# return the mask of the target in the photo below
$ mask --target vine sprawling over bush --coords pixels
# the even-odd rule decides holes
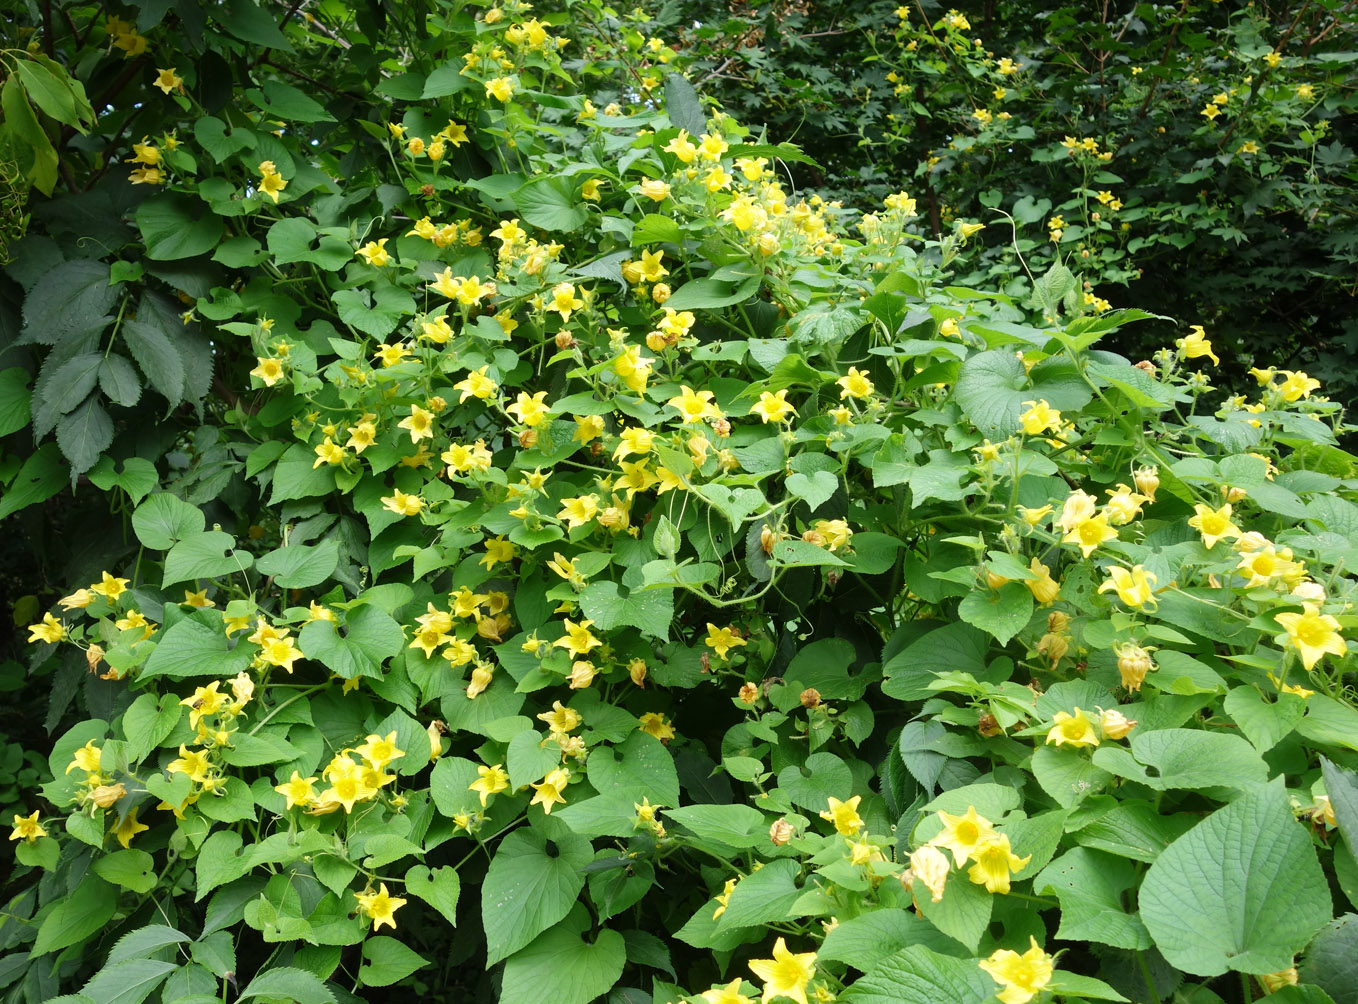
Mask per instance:
[[[551,12],[515,2],[268,8],[245,3],[66,7],[27,50],[5,50],[5,151],[32,218],[14,223],[0,316],[4,516],[35,531],[44,501],[67,519],[63,581],[14,605],[30,637],[10,690],[51,689],[49,747],[24,751],[10,790],[16,862],[0,927],[0,987],[11,1001],[352,1001],[405,992],[516,1004],[992,1001],[1340,1002],[1353,999],[1358,865],[1358,721],[1349,655],[1358,477],[1337,406],[1307,372],[1256,367],[1250,395],[1222,400],[1209,383],[1218,359],[1210,324],[1109,308],[1068,261],[1054,260],[1018,294],[976,280],[980,219],[934,227],[906,189],[866,213],[792,189],[785,168],[809,159],[702,103],[647,15],[580,1]],[[1103,346],[1123,327],[1180,324],[1172,344],[1136,361]]]

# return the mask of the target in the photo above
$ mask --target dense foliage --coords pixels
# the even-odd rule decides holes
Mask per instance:
[[[1056,258],[1077,262],[1094,298],[1213,323],[1228,373],[1237,378],[1255,361],[1307,367],[1347,402],[1356,390],[1348,360],[1358,346],[1352,306],[1358,262],[1358,222],[1351,194],[1358,179],[1354,8],[1342,2],[1046,4],[1012,0],[958,6],[885,0],[875,3],[676,4],[666,8],[694,79],[743,120],[800,142],[822,167],[791,169],[798,179],[864,210],[907,180],[934,232],[958,216],[993,224],[962,278],[1024,296],[1031,280],[1018,263],[1021,255],[1034,273]],[[1167,328],[1149,325],[1142,333],[1122,333],[1116,343],[1147,354]]]
[[[0,474],[20,637],[2,678],[13,695],[3,793],[16,860],[0,925],[0,986],[9,1001],[351,1001],[404,993],[515,1004],[992,1001],[1340,1002],[1353,999],[1358,881],[1358,721],[1349,648],[1358,528],[1358,476],[1339,408],[1313,374],[1260,361],[1239,398],[1213,392],[1221,335],[1212,318],[1113,308],[1083,285],[1107,276],[1045,249],[1090,222],[1069,210],[1058,241],[1009,244],[1032,276],[1020,289],[988,222],[929,210],[941,182],[907,178],[859,210],[791,187],[788,167],[825,165],[707,104],[675,67],[701,57],[659,21],[598,4],[203,5],[187,2],[124,9],[75,4],[35,10],[27,48],[3,50],[8,257],[0,306]],[[1107,348],[1127,329],[1172,332],[1146,360]],[[1096,185],[1102,147],[1068,157]]]

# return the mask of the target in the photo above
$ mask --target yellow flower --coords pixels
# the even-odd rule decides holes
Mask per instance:
[[[158,68],[157,75],[152,85],[160,89],[166,96],[174,91],[182,88],[184,81],[176,72],[176,68]]]
[[[515,88],[515,83],[512,77],[502,76],[491,79],[485,83],[485,93],[487,97],[493,97],[502,102],[507,102],[512,98]]]
[[[367,736],[363,745],[357,747],[353,750],[364,758],[374,769],[380,771],[395,760],[404,757],[405,753],[396,747],[396,731],[391,731],[385,737],[375,734],[371,734]]]
[[[1321,382],[1310,377],[1304,372],[1283,370],[1282,374],[1285,378],[1284,382],[1279,386],[1279,390],[1286,402],[1293,402],[1301,398],[1309,397],[1311,392],[1321,387]]]
[[[771,959],[751,959],[748,964],[752,972],[764,982],[761,1004],[766,1004],[776,997],[783,996],[802,1004],[807,1004],[806,987],[815,974],[816,952],[796,954],[789,951],[783,937],[778,937],[775,942]]]
[[[522,424],[531,428],[540,424],[550,411],[550,406],[545,404],[546,391],[539,391],[531,395],[521,390],[515,402],[506,408],[506,412],[517,415]]]
[[[434,429],[434,417],[432,413],[416,405],[411,405],[411,416],[398,423],[398,428],[409,430],[412,443],[417,443],[423,439],[432,438]]]
[[[1104,512],[1111,524],[1120,526],[1130,523],[1140,515],[1142,505],[1150,499],[1146,496],[1138,493],[1125,484],[1119,483],[1116,488],[1106,490],[1110,497],[1105,506]]]
[[[796,411],[786,399],[787,389],[781,389],[775,393],[766,392],[761,393],[759,400],[750,410],[749,414],[758,414],[766,425],[771,421],[781,422]]]
[[[664,181],[657,179],[644,179],[638,186],[639,194],[656,202],[661,202],[670,196],[670,186]]]
[[[1137,609],[1155,609],[1153,590],[1158,578],[1152,573],[1147,573],[1142,565],[1137,565],[1130,569],[1119,566],[1108,568],[1109,578],[1098,589],[1099,594],[1113,589],[1122,603]]]
[[[679,411],[682,425],[698,423],[709,417],[716,419],[722,418],[721,412],[713,402],[715,395],[711,390],[695,391],[687,385],[681,385],[681,393],[665,402]]]
[[[1028,588],[1037,602],[1044,605],[1053,602],[1059,595],[1061,585],[1052,578],[1049,568],[1035,557],[1030,560],[1029,567],[1036,577],[1021,581]]]
[[[940,847],[950,851],[958,867],[962,866],[978,845],[996,835],[991,822],[978,814],[974,806],[968,806],[967,812],[962,816],[955,816],[941,811],[937,814],[944,825],[944,830],[929,842],[929,846]]]
[[[1034,938],[1030,935],[1030,949],[1022,954],[1006,949],[999,950],[977,964],[1004,988],[995,994],[1003,1004],[1025,1004],[1048,985],[1054,973],[1054,960],[1041,949]]]
[[[1287,646],[1296,648],[1306,669],[1311,670],[1324,654],[1329,653],[1342,658],[1347,652],[1346,643],[1339,633],[1339,623],[1333,616],[1320,613],[1318,604],[1303,603],[1303,613],[1289,612],[1275,615],[1275,619],[1287,632]]]
[[[556,519],[566,522],[570,530],[586,524],[593,520],[598,513],[598,496],[594,494],[584,496],[562,499],[562,507]]]
[[[1132,692],[1139,691],[1146,674],[1157,669],[1148,650],[1144,649],[1132,642],[1128,641],[1114,647],[1122,685]]]
[[[127,586],[130,580],[126,578],[119,578],[104,570],[101,574],[101,582],[91,586],[89,591],[102,595],[111,602],[115,601],[127,591]]]
[[[564,281],[553,287],[550,300],[545,307],[546,310],[559,313],[563,322],[568,322],[572,313],[581,309],[585,306],[585,301],[576,296],[576,288],[572,283]]]
[[[1026,866],[1031,859],[1031,855],[1021,859],[1012,853],[1009,837],[1005,834],[997,834],[989,837],[974,848],[972,855],[973,865],[967,873],[972,883],[985,885],[988,892],[1006,894],[1010,892],[1010,874]]]
[[[324,464],[329,465],[338,465],[343,463],[347,455],[344,448],[334,442],[331,437],[326,436],[323,441],[314,448],[316,459],[313,463],[313,469],[318,468]]]
[[[373,920],[373,930],[375,931],[385,924],[396,930],[394,916],[395,911],[406,904],[407,899],[390,896],[385,882],[380,884],[378,892],[354,893],[362,913]]]
[[[724,986],[712,988],[699,994],[707,1004],[752,1004],[752,999],[740,993],[744,981],[739,977]]]
[[[828,809],[819,813],[821,818],[833,823],[838,833],[850,837],[863,827],[863,822],[856,810],[861,800],[861,796],[853,796],[845,802],[833,797],[827,798]]]
[[[1047,431],[1059,431],[1061,424],[1061,414],[1059,410],[1052,409],[1046,399],[1035,401],[1026,401],[1022,403],[1028,406],[1028,410],[1019,416],[1019,421],[1024,432],[1029,435],[1038,435]]]
[[[188,775],[193,782],[202,783],[207,779],[212,767],[206,750],[191,750],[182,744],[179,748],[180,757],[167,764],[166,769],[169,774],[173,775],[182,773]]]
[[[392,260],[385,248],[389,238],[383,238],[377,241],[371,241],[356,250],[356,256],[362,257],[370,265],[377,267],[386,267]]]
[[[557,699],[553,704],[551,711],[538,714],[537,719],[547,724],[551,733],[567,734],[571,732],[581,724],[582,716],[573,709],[564,706]]]
[[[566,801],[562,792],[570,779],[570,771],[565,767],[553,769],[541,782],[532,784],[535,794],[529,805],[539,804],[543,806],[544,814],[549,814],[553,805],[562,804]]]
[[[601,195],[599,188],[604,179],[592,178],[582,184],[581,199],[588,201],[600,201]]]
[[[480,803],[484,808],[487,803],[488,797],[508,789],[508,775],[501,763],[491,766],[479,765],[477,768],[478,778],[469,785],[469,790],[479,792]]]
[[[96,744],[95,740],[90,740],[82,747],[74,751],[72,760],[64,772],[68,775],[71,771],[78,768],[89,773],[99,773],[101,765],[101,750]]]
[[[1176,346],[1187,359],[1206,357],[1210,358],[1214,365],[1219,365],[1220,360],[1214,353],[1210,342],[1206,338],[1203,326],[1199,325],[1190,325],[1190,335],[1175,341]]]
[[[1059,746],[1066,744],[1076,747],[1099,745],[1099,740],[1089,719],[1080,708],[1076,707],[1073,715],[1064,711],[1058,712],[1053,716],[1054,726],[1047,732],[1046,743]]]
[[[477,562],[490,571],[498,564],[511,562],[515,556],[516,552],[515,544],[501,537],[496,537],[485,540],[485,555]]]
[[[649,712],[640,716],[638,729],[664,742],[675,737],[676,733],[672,725],[666,720],[664,714]]]
[[[573,656],[587,656],[592,649],[604,644],[589,631],[589,627],[594,623],[590,620],[583,620],[577,623],[565,618],[564,623],[566,635],[555,640],[554,646],[564,648]]]
[[[571,441],[586,444],[600,437],[604,431],[605,425],[603,417],[599,415],[575,416],[577,428]]]
[[[912,878],[922,882],[929,891],[932,903],[941,902],[950,868],[947,857],[931,843],[920,848],[910,854],[909,861]],[[965,860],[964,856],[958,860],[959,867]],[[974,813],[974,806],[969,811]]]
[[[1195,515],[1188,520],[1188,525],[1200,531],[1204,545],[1210,549],[1220,540],[1227,537],[1238,539],[1241,535],[1241,531],[1231,520],[1232,508],[1229,502],[1216,511],[1207,505],[1199,503],[1194,505]]]
[[[394,489],[394,495],[381,498],[383,508],[399,516],[408,516],[417,515],[422,511],[425,504],[423,499],[417,494],[407,494],[398,489]]]
[[[205,687],[197,687],[192,695],[181,700],[178,704],[190,708],[189,721],[190,727],[196,730],[203,716],[217,714],[226,703],[227,695],[219,693],[220,681],[214,681]]]
[[[44,614],[43,621],[29,626],[30,636],[29,643],[41,642],[56,643],[66,637],[66,630],[63,624],[49,612]]]
[[[1115,709],[1104,709],[1100,708],[1099,727],[1105,738],[1116,740],[1124,738],[1138,723],[1134,720],[1129,720],[1119,711]]]
[[[313,786],[317,779],[315,776],[302,778],[297,770],[293,770],[291,777],[287,782],[274,787],[275,791],[286,798],[287,803],[285,808],[289,810],[298,806],[306,807],[314,802],[316,798]]]
[[[289,673],[293,673],[293,663],[304,656],[302,652],[296,648],[291,638],[284,637],[272,639],[264,642],[258,658],[265,664],[283,668]]]
[[[87,608],[95,599],[94,593],[89,589],[82,588],[71,594],[60,599],[59,603],[63,610],[80,609]]]
[[[495,381],[487,375],[489,363],[477,370],[468,372],[465,378],[454,385],[454,389],[462,392],[458,403],[464,403],[470,398],[487,399],[497,390],[498,386]]]
[[[29,816],[25,817],[16,813],[13,817],[13,829],[9,839],[13,840],[22,839],[31,844],[41,837],[47,836],[47,832],[39,821],[39,810],[34,810]]]
[[[137,819],[138,808],[133,808],[111,831],[123,848],[128,849],[132,840],[138,833],[149,830],[149,826],[139,823]]]
[[[1109,540],[1117,539],[1117,531],[1109,525],[1106,513],[1083,520],[1068,530],[1062,539],[1062,543],[1074,543],[1078,545],[1082,553],[1086,558],[1101,545]]]
[[[261,179],[258,186],[259,190],[270,197],[274,203],[278,203],[279,195],[288,183],[277,171],[272,161],[263,161],[258,166],[258,170],[261,175]]]
[[[662,150],[672,154],[684,164],[692,163],[697,157],[697,146],[690,141],[688,131],[682,128],[678,133]]]
[[[720,628],[709,622],[706,625],[708,633],[705,644],[715,650],[718,657],[724,660],[732,647],[747,645],[746,640],[735,633],[730,626]]]
[[[865,371],[861,371],[854,367],[850,367],[848,374],[840,378],[835,382],[842,388],[840,396],[841,400],[849,397],[860,399],[870,396],[875,388]]]

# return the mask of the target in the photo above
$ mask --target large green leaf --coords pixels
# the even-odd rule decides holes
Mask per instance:
[[[213,249],[224,232],[222,220],[201,201],[178,193],[162,193],[147,200],[136,210],[135,219],[146,246],[146,257],[159,261],[176,260],[195,256]]]
[[[1334,920],[1317,935],[1308,949],[1299,973],[1305,983],[1318,985],[1336,1001],[1358,1001],[1358,914],[1349,913]]]
[[[30,951],[34,958],[76,944],[100,931],[112,916],[117,907],[118,897],[116,890],[101,879],[88,874],[70,894],[59,900],[42,921]]]
[[[53,443],[47,443],[31,454],[0,496],[0,519],[29,506],[45,501],[58,493],[67,482],[66,470],[61,462],[59,448]]]
[[[336,541],[324,541],[316,545],[292,545],[278,548],[259,557],[256,562],[256,568],[261,573],[272,577],[278,586],[293,589],[307,588],[321,584],[335,571],[339,561],[339,549]]]
[[[578,907],[565,921],[554,926],[507,961],[498,1004],[587,1004],[606,994],[621,976],[626,960],[626,946],[622,935],[612,930],[600,929],[592,935],[592,941],[584,940],[590,924],[584,907]]]
[[[768,862],[761,868],[740,879],[731,893],[726,909],[718,920],[717,930],[722,931],[737,928],[780,923],[791,918],[793,906],[802,894],[796,883],[800,868],[798,862],[785,858]]]
[[[1158,790],[1222,787],[1243,789],[1266,781],[1269,775],[1268,767],[1251,744],[1238,736],[1191,729],[1163,729],[1142,734],[1133,732],[1129,750],[1110,745],[1099,748],[1092,758],[1096,766],[1113,774],[1140,782]]]
[[[601,796],[613,796],[630,804],[647,798],[651,804],[672,807],[678,806],[680,794],[678,773],[671,753],[659,740],[639,730],[634,732],[624,741],[614,746],[601,745],[593,749],[587,763],[587,774],[590,783]]]
[[[250,665],[255,646],[238,644],[233,648],[225,637],[219,611],[205,611],[192,614],[176,622],[163,633],[141,672],[142,678],[163,676],[175,679],[204,676],[231,677]]]
[[[235,549],[235,538],[221,530],[210,530],[187,536],[172,547],[165,558],[162,587],[189,580],[227,577],[237,572],[244,573],[250,569],[254,557],[247,551]]]
[[[1139,895],[1141,918],[1162,955],[1175,967],[1200,976],[1216,976],[1230,970],[1252,973],[1276,972],[1291,966],[1294,958],[1332,917],[1329,887],[1305,828],[1292,816],[1282,777],[1267,785],[1256,785],[1179,838],[1157,858],[1146,874]]]
[[[584,225],[589,217],[589,210],[586,204],[580,200],[569,183],[559,177],[552,176],[537,179],[519,189],[513,197],[522,219],[531,225],[550,232],[571,232]]]
[[[941,955],[921,945],[912,945],[882,960],[873,970],[858,980],[841,996],[849,1004],[981,1004],[993,1000],[995,992],[1001,988],[972,960]]]
[[[347,612],[344,623],[345,633],[341,635],[336,624],[324,619],[313,621],[304,626],[298,637],[298,646],[308,658],[315,660],[346,679],[361,675],[381,678],[381,663],[404,648],[404,635],[400,626],[384,611],[369,602]]]
[[[629,591],[612,580],[601,580],[589,585],[579,598],[581,608],[587,617],[594,622],[598,630],[610,631],[623,626],[632,626],[651,636],[667,641],[670,622],[673,618],[674,588],[657,588]]]
[[[292,1001],[296,1004],[334,1004],[334,995],[316,975],[304,970],[288,967],[276,967],[261,972],[241,991],[239,999],[244,1000],[255,997],[265,997]]]
[[[1123,907],[1125,893],[1136,885],[1137,876],[1131,860],[1078,846],[1051,862],[1034,880],[1033,889],[1038,894],[1055,893],[1061,904],[1061,922],[1056,936],[1071,941],[1091,941],[1126,949],[1143,950],[1151,947],[1150,935],[1134,912],[1130,913]]]
[[[977,429],[991,439],[1000,439],[1018,432],[1020,414],[1025,410],[1024,401],[1046,400],[1050,406],[1059,410],[1077,410],[1089,402],[1094,393],[1068,360],[1057,358],[1047,360],[1028,371],[1012,351],[998,349],[975,354],[962,364],[955,389],[955,397]]]
[[[110,268],[106,263],[87,259],[79,259],[59,264],[42,275],[24,299],[23,314],[24,331],[27,337],[42,344],[54,345],[71,335],[102,327],[120,291],[116,285],[110,285]]]
[[[996,589],[975,589],[964,597],[958,608],[958,615],[962,620],[991,634],[1001,645],[1006,644],[1026,626],[1032,614],[1033,606],[1033,594],[1023,583],[1009,582]]]
[[[520,829],[509,834],[497,848],[482,887],[482,918],[487,944],[487,967],[518,951],[567,916],[585,882],[584,867],[592,860],[593,854],[587,839],[562,828],[557,831],[552,854],[548,850],[548,837],[537,829]]]
[[[360,967],[359,977],[364,985],[375,987],[390,986],[424,967],[429,966],[430,962],[396,939],[388,937],[370,937],[363,943],[362,954],[365,963]]]
[[[168,492],[160,492],[150,496],[137,508],[132,517],[133,529],[141,543],[147,547],[159,550],[168,550],[178,541],[202,532],[205,527],[205,518],[202,511]]]
[[[81,992],[100,1004],[141,1004],[178,966],[178,962],[167,962],[144,958],[116,962],[107,966],[97,973],[82,987]]]

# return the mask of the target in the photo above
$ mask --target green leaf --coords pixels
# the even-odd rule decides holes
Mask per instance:
[[[1093,392],[1068,360],[1053,358],[1040,363],[1029,372],[1010,350],[998,349],[975,354],[962,363],[955,389],[955,397],[967,416],[982,434],[993,440],[1005,438],[1019,431],[1019,416],[1026,408],[1025,401],[1046,400],[1050,406],[1059,410],[1077,410],[1089,402]]]
[[[219,611],[206,611],[184,617],[162,633],[156,646],[141,671],[142,679],[160,676],[176,679],[207,676],[226,678],[235,675],[249,666],[255,650],[253,646],[237,644],[233,649],[225,636]]]
[[[146,958],[166,947],[190,941],[189,936],[171,927],[164,925],[150,925],[131,932],[121,937],[110,952],[106,961],[108,965],[128,960]]]
[[[802,894],[796,883],[800,870],[799,862],[784,858],[768,862],[761,868],[740,879],[732,891],[726,910],[718,920],[717,931],[788,921],[793,915],[793,907]]]
[[[140,400],[142,389],[141,382],[136,370],[128,360],[116,353],[111,353],[102,361],[98,371],[99,386],[108,399],[122,407],[132,407]]]
[[[669,626],[673,618],[674,592],[673,588],[654,588],[624,592],[622,587],[610,580],[601,580],[590,584],[580,595],[579,603],[586,617],[594,622],[599,631],[610,631],[623,626],[637,627],[643,634],[668,641]]]
[[[593,857],[589,840],[568,831],[558,831],[553,854],[548,854],[548,838],[536,829],[519,829],[506,836],[496,851],[482,887],[482,921],[486,935],[488,967],[518,951],[567,916],[585,882],[584,867]]]
[[[257,5],[254,0],[230,0],[225,5],[213,7],[213,16],[228,32],[243,40],[265,48],[275,48],[288,52],[295,51],[279,27],[277,21],[272,12]],[[311,1004],[311,1002],[299,1000],[298,1004]]]
[[[542,736],[535,730],[529,729],[515,735],[508,745],[505,756],[511,790],[517,790],[533,782],[539,781],[551,770],[560,764],[561,756],[559,748],[542,746]]]
[[[693,279],[678,288],[666,302],[666,306],[679,310],[713,309],[732,305],[746,301],[755,295],[761,283],[761,276],[755,275],[736,281],[719,280],[708,277]]]
[[[14,367],[0,372],[0,436],[4,436],[23,428],[29,424],[31,417],[30,405],[31,397],[28,372],[22,368]]]
[[[51,369],[53,363],[57,362],[57,355],[50,356],[39,376],[40,403],[33,417],[35,436],[45,436],[61,417],[76,408],[95,386],[103,357],[101,352],[86,352],[68,359]]]
[[[697,804],[681,808],[668,810],[665,814],[666,819],[688,830],[701,840],[712,841],[738,849],[745,849],[759,846],[768,841],[769,820],[761,812],[749,805],[737,804]]]
[[[286,450],[273,469],[273,481],[270,504],[331,493],[336,488],[335,476],[329,465],[314,466],[315,454],[306,446],[295,444]]]
[[[983,1004],[992,1000],[1000,987],[970,959],[961,959],[939,954],[921,945],[912,945],[883,960],[871,971],[855,982],[841,997],[849,1004],[941,1004]]]
[[[1278,693],[1273,701],[1267,701],[1255,687],[1243,686],[1234,688],[1225,696],[1224,709],[1240,728],[1241,732],[1261,754],[1274,747],[1293,730],[1305,713],[1305,702],[1294,694]]]
[[[109,964],[104,967],[81,988],[81,993],[101,1004],[139,1004],[155,991],[171,972],[178,968],[178,962],[167,962],[144,958],[138,958]],[[181,936],[182,940],[188,941],[187,937]]]
[[[587,762],[587,773],[590,784],[601,796],[614,796],[630,805],[646,797],[653,805],[678,806],[680,793],[678,773],[671,753],[658,739],[638,730],[629,735],[625,741],[614,746],[601,745],[594,748]]]
[[[396,983],[420,969],[431,964],[427,960],[400,942],[390,937],[370,937],[363,943],[362,954],[365,961],[359,971],[359,979],[365,986],[384,987]]]
[[[687,130],[695,139],[706,131],[706,120],[698,94],[691,83],[681,73],[669,73],[665,79],[665,104],[670,120],[676,127]]]
[[[43,65],[23,58],[17,58],[11,64],[20,78],[29,99],[49,117],[77,129],[81,133],[85,132],[77,112],[75,97],[67,83],[59,79]]]
[[[1327,758],[1321,755],[1322,774],[1339,831],[1344,837],[1348,848],[1358,847],[1358,773],[1338,767]]]
[[[98,877],[87,876],[66,897],[59,900],[40,925],[30,952],[34,958],[69,947],[83,941],[100,931],[113,915],[117,907],[118,895],[112,887]]]
[[[1336,1001],[1358,1001],[1358,914],[1349,913],[1332,921],[1312,941],[1300,968],[1300,976],[1304,983],[1317,985]]]
[[[1268,779],[1269,770],[1257,751],[1245,740],[1238,736],[1191,729],[1165,729],[1142,734],[1133,732],[1129,750],[1107,745],[1096,750],[1092,758],[1095,765],[1116,775],[1134,780],[1159,790],[1221,787],[1243,789],[1263,783]]]
[[[1229,805],[1217,810],[1166,849],[1147,871],[1138,896],[1142,920],[1166,960],[1175,967],[1200,976],[1218,976],[1229,969],[1253,974],[1284,970],[1332,916],[1329,888],[1306,830],[1291,814],[1282,777],[1269,784],[1253,786]]]
[[[1305,700],[1307,715],[1296,725],[1296,730],[1300,735],[1314,743],[1324,746],[1333,746],[1358,751],[1358,711],[1348,705],[1321,694],[1314,694]]]
[[[382,339],[395,330],[404,318],[414,314],[416,310],[415,299],[406,291],[394,286],[381,286],[372,294],[366,289],[348,289],[337,292],[333,295],[333,301],[339,317],[345,324],[366,334]]]
[[[584,225],[589,217],[589,208],[575,193],[571,184],[562,178],[553,176],[532,181],[515,192],[513,198],[522,218],[535,227],[551,232],[571,232]]]
[[[1048,987],[1063,999],[1088,998],[1124,1002],[1129,1000],[1108,984],[1093,977],[1059,971],[1055,971]]]
[[[0,519],[29,506],[43,502],[55,495],[67,484],[66,472],[61,462],[58,447],[53,443],[47,443],[28,457],[12,481],[0,495]]]
[[[581,906],[562,923],[551,928],[506,962],[499,1004],[587,1004],[605,994],[619,980],[626,962],[626,947],[623,937],[615,931],[600,928],[590,943],[584,937],[589,927],[588,916]]]
[[[105,457],[90,470],[88,475],[91,482],[105,491],[109,491],[116,487],[122,489],[134,504],[138,504],[153,490],[158,486],[159,476],[153,463],[140,457],[131,457],[123,462],[123,470],[118,473],[111,458]]]
[[[1152,862],[1176,839],[1189,829],[1197,820],[1189,814],[1163,815],[1149,802],[1134,800],[1124,800],[1079,830],[1075,839],[1082,845],[1123,857],[1145,862]]]
[[[206,522],[202,511],[168,492],[160,492],[149,497],[137,508],[132,517],[133,528],[139,541],[148,548],[159,550],[169,550],[175,542],[202,533]]]
[[[373,604],[364,604],[347,611],[344,622],[345,634],[341,635],[336,624],[326,620],[313,621],[304,626],[298,637],[298,645],[309,659],[313,659],[346,679],[361,676],[380,677],[382,662],[404,649],[404,635],[399,625],[385,612]]]
[[[942,952],[956,948],[954,943],[912,912],[888,907],[879,909],[842,921],[827,934],[817,955],[822,960],[843,962],[865,973],[870,972],[881,962],[907,946],[918,945]]]
[[[1137,874],[1130,860],[1078,846],[1060,856],[1034,878],[1033,891],[1041,896],[1054,892],[1061,904],[1061,921],[1056,937],[1074,941],[1090,941],[1131,950],[1145,950],[1151,946],[1150,936],[1138,916],[1123,909],[1125,894],[1137,884]]]
[[[265,79],[259,89],[245,90],[245,96],[258,107],[288,122],[334,122],[335,118],[320,104],[301,90],[278,79]]]
[[[436,909],[454,927],[457,923],[457,908],[460,892],[460,878],[455,868],[448,866],[431,869],[423,865],[414,865],[405,873],[405,888],[407,893],[424,901]]]
[[[683,238],[677,223],[669,217],[654,213],[643,216],[633,229],[632,240],[633,247],[654,243],[668,243],[679,244]]]
[[[275,967],[260,973],[241,991],[239,1000],[255,997],[270,997],[287,999],[295,1004],[334,1004],[335,997],[318,976],[306,971],[289,967]]]
[[[137,320],[124,321],[120,332],[152,387],[173,406],[184,399],[187,377],[183,357],[163,325],[156,323],[152,314],[148,320],[142,320],[140,314]]]
[[[993,635],[1001,645],[1006,644],[1026,626],[1033,612],[1033,594],[1023,583],[1009,582],[993,590],[974,590],[964,597],[958,609],[958,614],[964,621]]]
[[[778,787],[784,791],[795,805],[813,812],[818,812],[827,809],[827,799],[833,797],[845,800],[852,796],[853,776],[847,764],[836,755],[826,752],[819,752],[811,755],[800,766],[793,764],[782,769],[778,776]]]
[[[110,286],[110,268],[106,263],[88,259],[79,259],[59,264],[44,273],[29,291],[23,302],[23,329],[33,340],[42,344],[55,345],[69,336],[102,328],[109,319],[107,315],[120,293],[119,287]]]
[[[57,427],[57,443],[69,462],[73,479],[88,470],[112,442],[114,432],[112,419],[92,394],[81,405],[61,419]]]
[[[795,473],[788,477],[785,484],[788,491],[793,496],[802,500],[813,512],[830,499],[839,486],[839,481],[835,474],[827,471],[817,471],[811,474]]]
[[[256,561],[256,568],[262,574],[272,577],[278,586],[293,589],[307,588],[321,584],[333,574],[339,563],[339,547],[335,541],[324,541],[316,545],[294,545],[278,548],[259,557]]]
[[[165,558],[162,582],[162,588],[172,584],[197,579],[225,578],[237,572],[245,573],[251,566],[254,557],[247,551],[234,549],[235,538],[221,530],[209,530],[187,537],[174,544]]]
[[[164,193],[149,198],[139,206],[135,214],[135,220],[145,243],[147,258],[159,261],[179,260],[202,254],[212,249],[222,237],[224,228],[221,218],[210,211],[202,201],[177,193]]]
[[[925,895],[916,899],[919,910],[936,929],[976,952],[990,922],[994,897],[982,885],[971,882],[966,874],[966,869],[962,869],[949,876],[942,900],[937,903],[932,902],[931,896]]]
[[[7,145],[20,154],[17,164],[24,172],[23,177],[46,196],[50,196],[57,180],[58,155],[29,102],[17,75],[11,73],[0,90],[0,108],[3,112],[4,126],[13,138],[6,137]]]
[[[925,634],[891,657],[883,666],[883,673],[888,678],[882,685],[883,693],[902,700],[920,700],[935,696],[930,686],[937,678],[937,674],[958,671],[978,675],[984,672],[989,640],[984,632],[968,624],[954,621]]]
[[[156,876],[154,859],[149,853],[136,849],[121,850],[97,859],[93,865],[93,869],[101,878],[137,893],[146,893],[155,886]]]

